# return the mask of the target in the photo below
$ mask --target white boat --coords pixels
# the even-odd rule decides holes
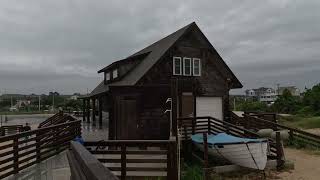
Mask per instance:
[[[234,164],[244,167],[262,170],[265,168],[267,161],[268,141],[265,139],[256,139],[242,138],[229,135],[225,133],[220,133],[216,135],[207,135],[208,149],[208,154],[216,156],[221,156],[229,161]],[[203,150],[203,134],[197,134],[192,136],[192,140],[199,148]]]

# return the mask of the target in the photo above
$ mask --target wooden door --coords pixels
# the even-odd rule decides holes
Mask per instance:
[[[117,139],[129,140],[130,139],[139,139],[138,126],[138,114],[137,109],[138,111],[137,102],[137,97],[135,96],[125,96],[119,98],[117,104],[117,116],[116,120],[117,128]]]
[[[182,98],[181,101],[181,116],[184,117],[193,117],[193,97],[192,93],[183,93],[181,97]]]

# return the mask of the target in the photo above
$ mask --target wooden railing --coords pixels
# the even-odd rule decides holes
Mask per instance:
[[[70,167],[71,175],[71,180],[106,180],[104,179],[111,180],[119,180],[114,174],[94,157],[84,146],[77,142],[71,142],[71,147],[67,154],[68,159]]]
[[[0,136],[5,136],[11,134],[15,134],[23,131],[23,126],[21,125],[10,125],[6,126],[1,126],[0,129]]]
[[[96,156],[101,163],[102,163],[115,174],[123,179],[127,177],[166,177],[166,179],[177,180],[178,177],[177,162],[176,140],[107,140],[109,141],[89,142],[85,142],[84,145],[90,152]]]
[[[15,174],[24,169],[42,161],[59,153],[68,148],[71,140],[77,136],[81,134],[81,120],[74,120],[74,121],[57,125],[55,125],[34,130],[6,136],[0,137],[0,179],[1,179],[10,175]]]
[[[290,139],[291,140],[296,140],[307,145],[308,145],[319,148],[320,146],[320,136],[301,130],[296,128],[290,127],[276,123],[250,115],[244,114],[244,120],[247,128],[254,130],[252,131],[257,131],[261,129],[272,128],[270,129],[279,130],[283,130],[288,131]]]
[[[50,126],[59,124],[69,122],[76,120],[76,119],[71,116],[67,114],[65,114],[61,111],[52,116],[47,119],[39,124],[38,128],[48,127]]]

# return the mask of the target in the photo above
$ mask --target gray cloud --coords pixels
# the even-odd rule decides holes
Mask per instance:
[[[301,88],[317,83],[320,75],[320,50],[320,22],[320,2],[316,0],[300,1],[296,0],[242,1],[227,0],[223,1],[181,1],[111,1],[57,0],[53,1],[43,0],[30,0],[26,1],[10,0],[2,0],[0,4],[0,91],[30,93],[46,93],[51,90],[55,89],[65,93],[80,92],[84,93],[95,86],[102,79],[96,72],[102,67],[118,59],[123,58],[185,25],[193,21],[197,23],[227,63],[247,88],[258,86],[274,86],[277,82],[286,85],[296,85]],[[235,92],[243,92],[242,89]]]

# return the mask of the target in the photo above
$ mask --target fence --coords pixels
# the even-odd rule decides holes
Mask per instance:
[[[6,136],[0,137],[0,179],[1,179],[10,175],[15,174],[24,169],[42,161],[59,153],[68,148],[71,140],[81,133],[81,120],[74,120],[74,121],[52,126],[34,130]]]
[[[126,179],[126,177],[152,177],[157,178],[161,176],[171,180],[175,180],[178,178],[177,161],[176,140],[107,140],[109,141],[89,142],[85,142],[84,145],[90,152],[96,156],[98,160],[102,163],[115,174],[123,179]]]

